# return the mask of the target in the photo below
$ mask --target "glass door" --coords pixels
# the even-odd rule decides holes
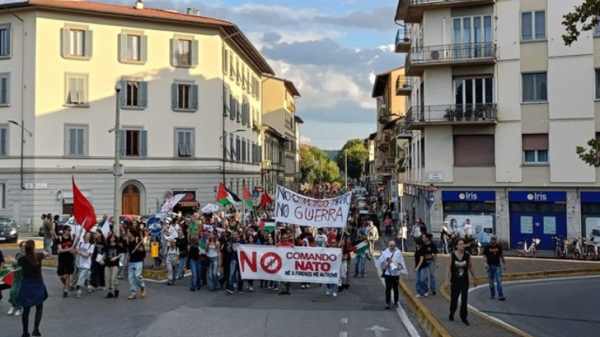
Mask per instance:
[[[478,118],[478,119],[486,117],[485,111],[487,106],[493,103],[493,78],[490,76],[479,76],[481,77],[459,78],[455,78],[454,83],[456,114],[459,117],[463,117],[466,119]]]
[[[469,58],[486,56],[491,56],[491,47],[489,42],[492,42],[492,23],[491,16],[474,16],[470,17],[457,17],[453,19],[453,43],[452,50],[455,58]]]

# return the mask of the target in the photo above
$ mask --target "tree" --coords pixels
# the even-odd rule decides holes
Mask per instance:
[[[313,146],[307,145],[301,145],[300,150],[300,164],[301,182],[312,184],[325,182],[330,183],[340,180],[340,172],[336,163],[329,159],[323,151]]]
[[[588,31],[593,29],[598,24],[599,20],[598,15],[600,15],[600,0],[586,0],[580,5],[575,7],[573,11],[564,15],[562,24],[565,26],[566,32],[562,37],[566,45],[568,46],[577,41],[582,31]]]
[[[580,5],[575,7],[573,11],[564,15],[562,24],[565,26],[566,34],[562,35],[565,45],[569,46],[577,40],[582,32],[592,30],[599,23],[600,9],[600,0],[586,0]],[[600,140],[596,139],[592,139],[587,142],[587,147],[583,146],[576,146],[576,152],[582,161],[590,165],[596,167],[600,167]]]
[[[348,177],[354,179],[358,179],[360,178],[365,164],[368,159],[368,150],[361,139],[351,139],[345,143],[341,150],[338,154],[336,160],[338,167],[345,169],[345,153],[347,153],[348,161]]]

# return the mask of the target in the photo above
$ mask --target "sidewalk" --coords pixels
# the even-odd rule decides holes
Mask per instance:
[[[519,336],[471,312],[469,314],[469,319],[471,326],[467,327],[458,319],[453,322],[448,321],[449,311],[449,303],[441,293],[441,288],[445,283],[447,274],[449,259],[449,255],[438,255],[436,268],[437,288],[437,295],[424,298],[414,299],[422,303],[430,310],[433,315],[447,330],[451,336],[459,337],[510,337]],[[589,269],[595,267],[591,263],[572,261],[562,261],[543,259],[533,259],[513,258],[507,257],[507,274],[517,273],[544,272],[562,270]],[[411,271],[404,280],[409,288],[412,295],[416,295],[415,288],[415,281],[416,275],[414,269],[414,258],[411,253],[405,255],[408,269]],[[486,276],[482,257],[472,257],[473,267],[476,276],[485,278]],[[507,301],[511,301],[510,292],[505,294],[507,297]]]

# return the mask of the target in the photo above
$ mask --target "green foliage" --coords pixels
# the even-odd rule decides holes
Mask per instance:
[[[580,5],[575,7],[573,11],[564,15],[562,24],[565,26],[566,32],[563,36],[564,43],[568,46],[577,41],[582,31],[588,31],[593,29],[599,22],[598,17],[600,14],[600,0],[586,0]]]
[[[348,159],[348,174],[349,178],[356,179],[360,179],[365,163],[368,159],[368,150],[361,139],[351,139],[345,143],[341,150],[338,154],[336,160],[338,167],[344,169],[345,167],[345,153],[347,153]]]
[[[336,163],[329,159],[325,152],[315,147],[308,145],[301,145],[300,150],[300,170],[302,183],[307,183],[311,184],[328,182],[326,183],[332,183],[340,180],[340,171]]]
[[[590,139],[587,144],[588,148],[581,146],[577,146],[576,151],[580,158],[582,160],[589,165],[596,167],[600,167],[600,140],[596,139]]]

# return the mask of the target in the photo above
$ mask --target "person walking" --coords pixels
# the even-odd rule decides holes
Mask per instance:
[[[119,294],[118,284],[119,285],[118,275],[119,265],[123,252],[123,248],[121,243],[115,235],[111,233],[106,241],[103,252],[104,258],[104,267],[105,281],[108,292],[107,293],[106,298],[118,298]]]
[[[130,286],[130,294],[127,299],[132,300],[136,299],[138,295],[142,298],[144,298],[146,294],[145,289],[145,284],[142,276],[144,260],[146,256],[146,250],[144,243],[143,233],[139,229],[133,228],[130,232],[127,239],[127,245],[129,253],[128,274],[128,278]]]
[[[487,272],[490,290],[490,298],[494,300],[497,292],[499,301],[505,301],[506,299],[503,292],[502,283],[502,276],[503,268],[505,271],[506,265],[502,248],[497,241],[497,239],[494,235],[491,239],[490,244],[485,247],[483,254],[486,259],[486,263],[485,267]]]
[[[21,257],[25,256],[25,242],[21,241],[18,246],[20,250],[15,254],[15,258],[12,262],[12,266],[15,272],[12,284],[10,289],[9,296],[9,302],[11,305],[11,307],[7,313],[9,315],[21,316],[23,309],[18,302],[18,298],[23,277],[23,271],[18,262]]]
[[[42,220],[42,225],[39,233],[43,238],[43,249],[49,254],[51,254],[53,238],[54,234],[52,218],[51,214],[43,214],[41,218]]]
[[[375,248],[375,244],[379,239],[379,232],[377,228],[374,224],[373,221],[368,221],[367,238],[369,245],[369,253],[372,258],[374,256]]]
[[[208,239],[206,246],[206,253],[209,263],[207,274],[208,288],[212,291],[217,290],[219,286],[219,253],[220,249],[219,244],[214,234],[210,233]]]
[[[378,265],[380,266],[385,282],[386,309],[390,309],[392,304],[391,301],[392,292],[393,292],[394,306],[398,308],[399,300],[399,278],[401,274],[407,274],[406,265],[402,253],[396,247],[395,241],[391,240],[388,244],[388,248],[384,250],[378,260]]]
[[[67,226],[62,232],[62,235],[58,238],[57,243],[58,262],[57,273],[63,286],[63,298],[67,298],[71,282],[71,278],[74,272],[75,257],[74,256],[74,239],[71,233],[71,228]]]
[[[432,240],[432,234],[423,234],[417,255],[419,259],[416,267],[417,277],[417,282],[416,287],[417,293],[417,297],[427,297],[431,292],[431,295],[436,295],[435,263],[435,257],[438,252],[436,247]]]
[[[92,292],[90,283],[89,285],[91,270],[92,260],[92,256],[95,248],[91,241],[91,233],[84,233],[83,240],[79,244],[76,252],[78,256],[78,268],[79,272],[77,284],[77,297],[80,298],[82,294],[83,289],[87,287],[88,293]]]
[[[18,260],[18,265],[22,268],[23,276],[19,293],[17,300],[19,305],[23,307],[23,313],[21,319],[23,332],[21,337],[30,337],[29,330],[29,321],[30,313],[32,306],[36,309],[32,334],[34,336],[41,336],[40,329],[40,325],[42,320],[43,310],[43,304],[48,296],[48,292],[44,283],[41,268],[42,264],[42,260],[48,256],[48,252],[38,253],[35,252],[35,244],[33,240],[28,240],[25,244],[25,255]]]
[[[177,272],[179,261],[179,256],[180,252],[175,240],[167,240],[167,246],[165,254],[168,277],[169,281],[168,279],[167,285],[174,285],[177,278]]]
[[[475,279],[470,258],[470,254],[465,251],[465,246],[464,239],[459,239],[457,242],[455,251],[451,255],[451,259],[448,271],[449,274],[451,294],[450,309],[449,320],[454,322],[454,316],[458,306],[458,298],[461,297],[460,316],[463,323],[468,326],[470,325],[467,318],[468,311],[467,308],[468,304],[469,272],[474,279]]]

